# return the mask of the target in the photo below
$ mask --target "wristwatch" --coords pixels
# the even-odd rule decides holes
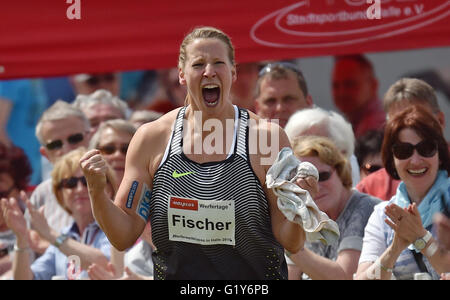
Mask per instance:
[[[69,235],[65,234],[61,234],[61,235],[57,237],[53,245],[58,248],[67,240],[68,237],[69,239]]]
[[[417,252],[421,252],[425,247],[427,243],[428,243],[432,236],[430,232],[428,230],[427,233],[421,238],[419,238],[415,241],[414,241],[413,245],[416,251]]]

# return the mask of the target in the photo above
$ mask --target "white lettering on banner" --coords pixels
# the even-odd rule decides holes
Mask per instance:
[[[369,41],[377,40],[403,34],[410,31],[414,31],[444,19],[450,15],[450,1],[400,0],[362,0],[328,1],[326,6],[321,0],[310,1],[303,0],[279,9],[268,14],[258,20],[251,28],[250,35],[255,42],[262,45],[278,48],[329,48],[339,46],[348,46]]]
[[[218,244],[235,245],[235,213],[234,200],[222,200],[224,201],[190,199],[172,196],[169,196],[168,211],[169,240],[174,241],[178,241],[206,245],[214,245]]]

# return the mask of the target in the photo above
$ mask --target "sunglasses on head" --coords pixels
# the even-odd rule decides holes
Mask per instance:
[[[325,171],[323,172],[319,172],[319,177],[318,181],[321,182],[329,180],[332,175],[332,173],[335,171]]]
[[[377,171],[383,167],[379,165],[373,165],[368,163],[364,165],[363,168],[364,171],[369,174]]]
[[[87,182],[85,176],[77,177],[72,176],[72,177],[60,180],[59,186],[60,190],[61,188],[72,189],[77,187],[79,180],[86,188],[87,186]]]
[[[392,149],[393,151],[393,155],[398,159],[403,160],[408,158],[412,156],[415,148],[419,154],[423,157],[431,157],[435,155],[437,151],[437,146],[436,142],[424,140],[415,145],[408,143],[398,143],[394,144]]]
[[[303,77],[303,75],[295,64],[290,63],[286,62],[278,62],[276,63],[270,63],[263,67],[260,71],[258,75],[258,77],[262,77],[263,76],[267,73],[272,72],[270,71],[276,67],[284,69],[288,69],[295,72],[296,73],[302,77]]]
[[[111,83],[112,82],[116,80],[116,78],[115,74],[107,74],[103,75],[95,75],[86,80],[86,83],[91,86],[96,86],[101,82]]]
[[[110,145],[102,146],[98,148],[102,154],[110,155],[114,153],[118,150],[124,155],[126,155],[129,144],[125,144],[117,148],[115,145]]]
[[[72,145],[74,145],[79,143],[84,140],[84,136],[82,133],[79,133],[71,135],[67,138],[67,142]],[[61,149],[63,145],[63,141],[60,139],[48,143],[44,146],[49,150],[54,150]]]

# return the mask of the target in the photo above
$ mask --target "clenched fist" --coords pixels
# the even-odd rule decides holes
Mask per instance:
[[[99,150],[94,149],[85,153],[80,160],[80,166],[83,173],[87,181],[88,185],[90,191],[104,191],[106,187],[107,183],[107,179],[108,165],[105,159],[101,155]]]

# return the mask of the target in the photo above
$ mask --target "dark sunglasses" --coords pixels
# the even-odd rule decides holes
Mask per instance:
[[[74,145],[79,143],[84,140],[84,136],[82,133],[79,133],[71,135],[67,138],[67,142],[72,145]],[[49,150],[54,150],[61,149],[63,145],[63,141],[61,140],[56,140],[46,144],[45,147]]]
[[[403,160],[408,158],[412,156],[415,148],[419,154],[423,157],[431,157],[435,155],[437,151],[437,146],[436,142],[432,141],[423,140],[423,141],[415,145],[408,143],[398,143],[394,144],[392,149],[393,151],[393,155],[398,159]]]
[[[329,172],[330,171],[325,171],[323,172],[319,172],[319,180],[317,181],[321,182],[329,180],[332,175],[332,173],[335,171]]]
[[[91,86],[96,86],[101,82],[111,83],[112,82],[116,80],[116,75],[112,74],[107,74],[103,75],[95,75],[86,80],[86,83]]]
[[[58,186],[59,189],[64,188],[68,189],[72,189],[77,187],[79,180],[86,188],[87,186],[87,182],[85,177],[83,176],[79,177],[72,177],[64,179],[61,180]]]
[[[364,165],[363,168],[364,171],[369,174],[377,171],[382,168],[382,166],[376,165],[372,165],[368,163]]]
[[[99,149],[101,153],[106,155],[110,155],[114,153],[118,150],[124,155],[126,155],[129,144],[125,144],[120,147],[116,147],[115,145],[108,145],[101,147],[99,147]]]

